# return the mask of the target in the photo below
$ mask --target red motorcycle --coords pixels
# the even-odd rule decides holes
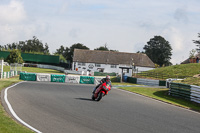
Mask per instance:
[[[104,96],[108,94],[108,91],[112,90],[111,89],[110,85],[108,84],[105,83],[107,82],[104,83],[97,88],[95,92],[92,96],[92,100],[100,101],[102,98]]]

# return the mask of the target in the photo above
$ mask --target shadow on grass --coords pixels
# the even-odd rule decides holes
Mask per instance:
[[[154,95],[162,99],[166,99],[161,101],[163,101],[174,105],[175,105],[186,108],[196,111],[200,113],[200,104],[194,102],[178,97],[176,97],[168,95],[168,90],[162,90],[164,91],[160,90],[162,91],[158,91],[152,94]]]

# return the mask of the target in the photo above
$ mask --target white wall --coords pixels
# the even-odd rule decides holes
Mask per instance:
[[[75,63],[73,62],[72,70],[76,70],[77,67],[78,69],[78,71],[85,71],[90,70],[96,72],[100,71],[100,69],[104,69],[103,72],[106,72],[113,73],[111,72],[118,73],[118,65],[117,68],[111,68],[111,65],[109,64],[101,64],[101,66],[100,67],[96,67],[95,64],[96,63],[85,63],[85,66],[79,65],[78,64],[76,61]]]
[[[137,72],[139,72],[151,70],[155,69],[156,68],[143,67],[141,67],[137,66],[136,68]]]
[[[72,69],[72,70],[76,70],[77,67],[78,69],[78,71],[87,71],[89,70],[93,72],[99,72],[99,69],[102,69],[100,68],[104,69],[103,72],[112,73],[112,72],[117,73],[121,75],[122,71],[123,70],[118,67],[127,67],[132,68],[132,66],[130,65],[125,65],[121,64],[116,66],[116,68],[111,68],[111,65],[109,64],[101,64],[101,67],[97,67],[96,68],[95,63],[85,63],[85,66],[79,64],[79,66],[77,62],[73,62]],[[135,70],[136,68],[136,72],[145,71],[151,70],[155,68],[141,67],[137,67],[136,65]],[[132,69],[129,69],[129,73],[125,73],[125,75],[130,76],[132,76]]]

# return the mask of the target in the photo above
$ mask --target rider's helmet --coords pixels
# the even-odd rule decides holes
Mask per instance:
[[[108,74],[106,77],[106,81],[109,82],[110,80],[110,76]]]

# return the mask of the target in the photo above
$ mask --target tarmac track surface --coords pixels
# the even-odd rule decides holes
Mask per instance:
[[[45,133],[200,133],[200,114],[195,112],[184,109],[167,104],[148,98],[116,89],[112,89],[107,96],[104,97],[100,102],[92,101],[91,98],[91,93],[95,85],[71,85],[64,83],[28,82],[24,82],[8,90],[8,100],[16,113],[22,120],[38,130]]]

